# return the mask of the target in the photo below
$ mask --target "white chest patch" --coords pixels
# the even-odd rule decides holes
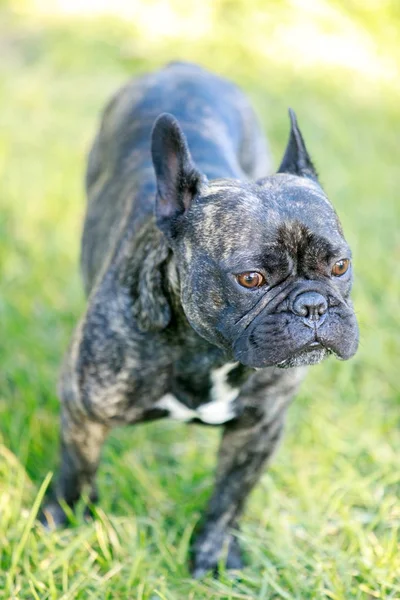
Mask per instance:
[[[210,393],[211,399],[208,403],[201,405],[195,409],[191,409],[187,407],[178,400],[171,394],[164,395],[155,405],[156,408],[161,408],[169,411],[169,416],[174,419],[181,421],[188,421],[197,418],[206,423],[215,425],[224,423],[235,417],[235,412],[233,403],[238,393],[238,388],[231,387],[227,381],[227,375],[239,363],[227,363],[227,364],[211,372],[212,389]]]

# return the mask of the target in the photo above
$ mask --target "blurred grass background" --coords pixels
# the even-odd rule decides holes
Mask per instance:
[[[181,0],[113,0],[0,0],[0,592],[0,597],[31,599],[255,599],[400,599],[400,482],[399,313],[400,271],[399,134],[400,118],[399,47],[400,5],[396,0],[278,0],[204,0],[195,4]],[[164,422],[114,432],[107,445],[99,477],[102,499],[97,522],[85,525],[78,515],[75,527],[49,535],[34,525],[35,499],[47,473],[55,469],[58,459],[58,404],[55,389],[59,363],[84,302],[78,270],[79,242],[85,203],[82,183],[87,151],[99,121],[99,113],[108,98],[128,78],[178,58],[196,61],[236,81],[251,97],[270,140],[276,165],[282,156],[288,133],[287,106],[293,106],[325,187],[339,213],[353,250],[356,275],[354,299],[361,327],[361,349],[349,364],[331,360],[312,370],[290,412],[286,438],[274,462],[250,499],[241,539],[249,562],[240,579],[190,581],[186,566],[189,537],[210,492],[219,431]]]

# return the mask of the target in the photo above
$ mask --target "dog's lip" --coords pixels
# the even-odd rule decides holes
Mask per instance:
[[[315,351],[321,349],[326,351],[326,352],[330,354],[334,353],[336,357],[336,352],[330,347],[317,338],[316,338],[304,346],[298,353]]]
[[[305,343],[300,347],[296,349],[293,353],[293,355],[296,355],[301,353],[305,351],[313,351],[317,349],[322,348],[327,349],[326,347],[321,340],[320,341],[316,335],[315,337],[309,341]]]
[[[306,345],[306,346],[304,349],[304,350],[311,349],[313,350],[317,348],[324,347],[318,340],[315,340]]]
[[[328,348],[323,344],[316,340],[313,340],[313,341],[303,346],[303,347],[298,349],[297,351],[293,353],[292,357],[297,356],[302,354],[311,353],[320,350],[324,350],[328,352],[330,352]]]
[[[276,366],[284,365],[286,363],[291,359],[310,353],[310,354],[319,350],[324,350],[326,354],[330,354],[333,352],[327,347],[321,343],[317,340],[313,340],[306,344],[282,361],[276,364]]]
[[[308,352],[314,352],[318,350],[324,350],[329,353],[331,353],[331,350],[325,345],[320,341],[318,339],[314,339],[307,343],[303,346],[297,349],[289,358],[292,358]]]

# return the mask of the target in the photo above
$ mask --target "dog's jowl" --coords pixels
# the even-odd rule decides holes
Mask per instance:
[[[272,174],[265,140],[246,98],[234,85],[193,65],[174,62],[159,72],[137,79],[118,92],[106,109],[89,158],[86,180],[88,203],[82,242],[82,272],[88,298],[87,309],[76,329],[64,364],[60,385],[61,404],[61,467],[53,493],[42,512],[42,520],[52,526],[66,523],[65,505],[73,508],[86,486],[92,503],[97,500],[95,477],[103,442],[112,426],[166,417],[223,427],[214,490],[193,544],[192,572],[196,577],[216,568],[224,553],[228,568],[241,568],[242,558],[235,534],[247,498],[279,441],[288,405],[307,367],[331,355],[348,360],[357,350],[358,330],[349,294],[352,282],[351,254],[335,212],[321,186],[294,116],[290,112],[290,137],[278,172]]]

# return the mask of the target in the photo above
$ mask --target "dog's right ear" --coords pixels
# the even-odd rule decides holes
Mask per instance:
[[[297,122],[297,119],[295,113],[292,109],[289,109],[289,113],[291,126],[290,134],[284,157],[277,172],[293,174],[302,177],[306,177],[318,182],[318,176],[315,168],[306,148],[304,140]]]
[[[153,128],[152,135],[151,153],[157,181],[157,193],[155,214],[158,227],[169,237],[173,236],[173,226],[176,222],[189,208],[201,185],[205,178],[196,168],[192,160],[185,136],[176,118],[167,113],[163,113],[156,120]]]

